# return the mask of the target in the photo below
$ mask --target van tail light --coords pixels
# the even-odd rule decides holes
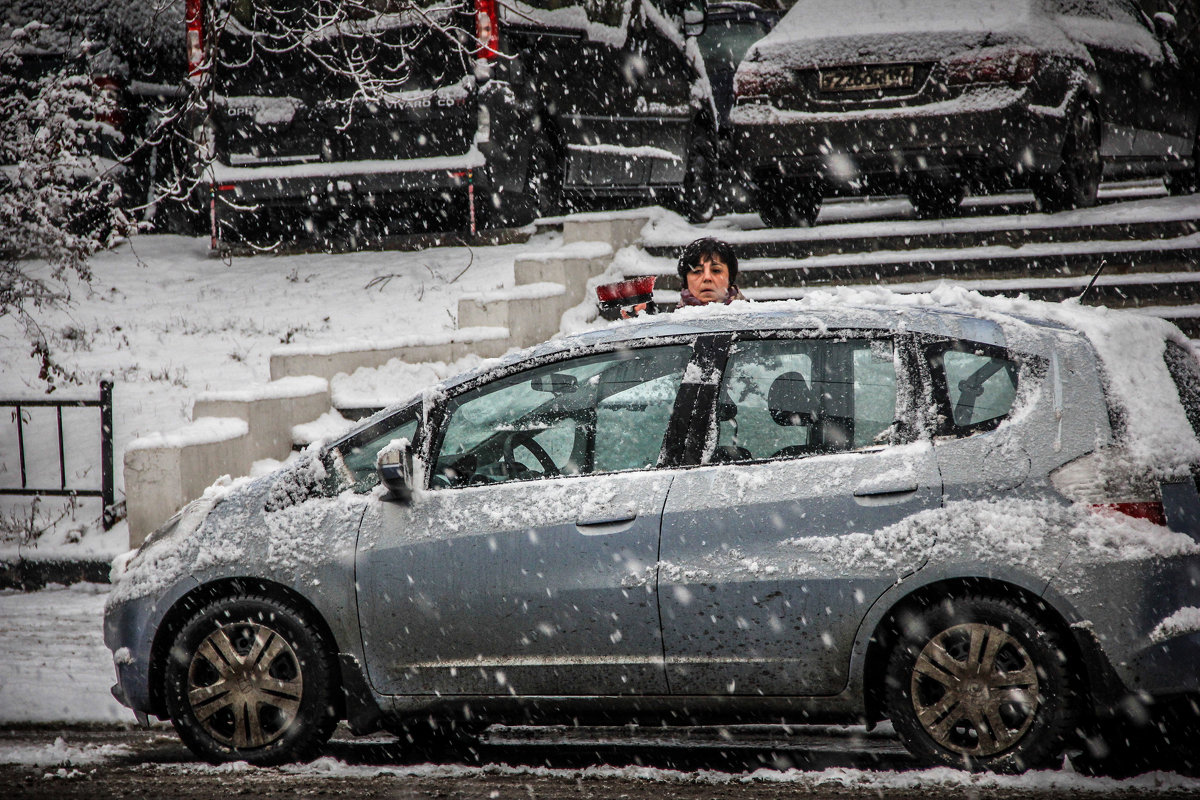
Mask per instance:
[[[1040,58],[1036,51],[1010,48],[987,49],[953,58],[946,62],[947,84],[958,85],[981,83],[990,84],[1001,83],[1016,85],[1029,83],[1036,73]]]
[[[204,0],[186,0],[185,11],[187,60],[189,77],[196,78],[202,73],[204,61]]]
[[[107,124],[118,130],[123,127],[125,120],[125,113],[120,101],[121,87],[117,79],[111,76],[93,76],[93,83],[98,102],[97,110],[95,116],[96,121]]]
[[[488,61],[495,59],[499,54],[499,21],[497,0],[476,0],[476,39],[479,45],[475,53],[476,57]]]
[[[1098,513],[1119,514],[1148,521],[1158,525],[1167,525],[1164,508],[1158,482],[1144,473],[1133,472],[1122,464],[1114,451],[1098,451],[1065,464],[1051,473],[1050,480],[1055,489],[1067,499],[1090,506]]]

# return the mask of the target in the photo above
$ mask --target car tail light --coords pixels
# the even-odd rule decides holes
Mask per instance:
[[[119,130],[123,127],[125,119],[125,113],[120,101],[121,87],[117,79],[111,76],[93,76],[93,83],[99,104],[94,118],[99,122],[107,124]]]
[[[185,13],[186,35],[186,45],[189,77],[198,77],[203,70],[204,56],[204,33],[203,29],[204,11],[204,0],[186,0]]]
[[[1099,451],[1069,462],[1051,473],[1050,480],[1055,489],[1067,499],[1088,505],[1100,513],[1119,513],[1133,518],[1144,519],[1159,525],[1166,525],[1166,519],[1158,482],[1143,474],[1127,469],[1113,451]]]
[[[774,64],[746,61],[739,67],[734,79],[734,92],[736,98],[771,95],[780,93],[790,87],[792,80],[792,72]]]
[[[1029,50],[1005,48],[984,50],[951,59],[946,64],[947,82],[950,86],[977,83],[1005,83],[1016,85],[1027,83],[1032,80],[1037,70],[1039,59],[1038,52]]]
[[[495,59],[499,53],[499,25],[498,8],[496,0],[476,0],[476,37],[479,47],[475,53],[476,57],[489,61]]]

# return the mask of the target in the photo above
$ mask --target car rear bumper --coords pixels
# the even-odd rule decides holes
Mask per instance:
[[[745,103],[733,109],[734,147],[746,171],[755,176],[774,174],[788,178],[817,179],[832,185],[854,184],[872,176],[902,176],[943,171],[967,174],[1045,172],[1058,168],[1067,118],[1063,111],[1067,104],[1052,108],[1031,104],[1023,90],[1003,88],[969,94],[954,100],[923,105],[816,113],[780,110],[763,103]]]
[[[256,204],[323,205],[331,198],[339,196],[403,193],[466,187],[485,163],[483,155],[475,148],[461,155],[404,160],[381,160],[346,162],[322,162],[293,165],[248,167],[214,164],[209,178],[216,197],[238,208]]]

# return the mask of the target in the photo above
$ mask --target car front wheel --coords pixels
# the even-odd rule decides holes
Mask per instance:
[[[902,618],[897,641],[890,654],[887,677],[887,708],[893,724],[909,751],[926,762],[969,769],[1013,773],[1060,762],[1068,734],[1073,728],[1075,702],[1071,676],[1060,640],[1026,608],[1010,600],[982,595],[947,600]]]
[[[317,630],[300,612],[285,602],[263,596],[241,596],[214,601],[191,618],[178,633],[170,649],[165,672],[166,701],[171,720],[184,743],[199,756],[211,762],[244,761],[260,766],[313,758],[335,729],[337,717],[332,708],[336,688],[335,665]]]

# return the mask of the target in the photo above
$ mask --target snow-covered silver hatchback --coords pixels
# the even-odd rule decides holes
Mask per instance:
[[[1200,440],[1200,365],[1178,329],[1151,317],[947,291],[904,298],[883,291],[813,296],[804,301],[689,310],[556,340],[425,391],[268,477],[214,486],[119,566],[104,625],[119,677],[113,693],[141,716],[169,717],[188,746],[205,759],[273,763],[315,755],[340,718],[359,734],[385,727],[418,744],[515,722],[890,722],[913,754],[928,762],[1007,772],[1060,763],[1065,752],[1090,765],[1128,764],[1194,734],[1200,690]],[[1195,759],[1193,740],[1178,749]]]

